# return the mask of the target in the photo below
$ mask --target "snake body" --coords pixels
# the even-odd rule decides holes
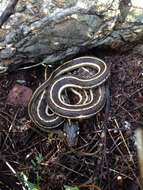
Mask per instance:
[[[28,108],[29,115],[32,121],[43,130],[50,129],[57,127],[63,123],[65,118],[76,119],[82,118],[86,118],[90,117],[94,115],[102,109],[104,105],[106,100],[105,93],[105,82],[108,78],[110,74],[110,69],[103,60],[93,57],[86,56],[84,57],[80,57],[69,61],[60,66],[52,72],[48,79],[36,89],[31,98]],[[63,99],[62,96],[67,88],[79,89],[79,91],[85,90],[92,91],[92,96],[89,101],[85,101],[80,97],[79,103],[71,104]],[[91,76],[84,78],[84,76],[74,75],[74,71],[80,68],[84,68],[87,67],[97,72]],[[74,92],[76,93],[80,95],[82,93]],[[51,111],[53,112],[49,111],[49,107]]]

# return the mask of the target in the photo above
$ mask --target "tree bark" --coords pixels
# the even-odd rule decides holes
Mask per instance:
[[[3,25],[0,31],[0,73],[8,69],[20,67],[33,64],[51,64],[69,57],[71,57],[79,52],[93,47],[102,46],[108,46],[112,48],[128,48],[129,44],[137,41],[142,38],[143,30],[143,5],[142,1],[136,0],[39,0],[41,1],[33,0],[19,0],[14,12]],[[0,3],[0,15],[2,15],[8,0],[2,0]]]

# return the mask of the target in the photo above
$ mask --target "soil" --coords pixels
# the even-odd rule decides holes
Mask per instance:
[[[135,135],[137,129],[143,128],[143,84],[142,80],[143,74],[143,57],[141,52],[138,53],[137,48],[125,53],[121,53],[110,51],[106,51],[102,53],[93,49],[85,54],[100,57],[109,65],[111,64],[111,75],[109,80],[110,92],[110,110],[108,105],[99,113],[93,117],[88,119],[79,121],[79,126],[80,130],[77,144],[74,148],[69,147],[65,140],[58,133],[44,132],[33,123],[28,116],[27,107],[28,102],[20,105],[19,92],[14,102],[9,100],[9,95],[12,91],[15,85],[23,86],[33,91],[44,81],[44,72],[45,68],[41,66],[25,70],[19,70],[15,72],[11,72],[0,75],[0,189],[22,189],[25,185],[23,179],[27,178],[27,185],[31,186],[35,184],[42,190],[64,190],[65,185],[70,186],[68,189],[73,186],[78,186],[83,185],[82,189],[89,189],[86,184],[95,185],[94,189],[108,190],[112,190],[116,189],[121,190],[137,190],[141,189],[141,178],[139,170],[139,164],[137,151],[138,143]],[[105,116],[108,116],[105,108],[109,109],[109,114],[107,122],[105,122]],[[56,129],[61,132],[64,126],[62,125]]]

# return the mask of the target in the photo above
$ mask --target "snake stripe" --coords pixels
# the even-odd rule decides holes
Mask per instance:
[[[54,128],[60,125],[64,122],[64,118],[78,119],[79,118],[86,118],[90,117],[94,115],[98,112],[104,107],[106,99],[105,94],[105,87],[104,83],[108,78],[110,74],[110,70],[104,61],[95,57],[86,56],[80,57],[66,62],[53,71],[49,77],[44,83],[39,86],[33,94],[29,104],[28,109],[29,115],[32,121],[38,125],[41,129],[45,130],[49,128]],[[79,99],[78,103],[70,104],[70,102],[66,102],[62,96],[62,95],[67,88],[74,89],[78,89],[72,92],[77,95]],[[78,76],[73,74],[73,71],[80,68],[84,68],[85,72],[87,70],[86,67],[88,67],[97,72],[85,79],[83,76]],[[87,98],[86,101],[82,98],[84,93],[79,93],[84,90],[89,90],[90,98]],[[53,112],[54,113],[49,113],[49,107]],[[83,96],[87,96],[88,92],[87,94]]]

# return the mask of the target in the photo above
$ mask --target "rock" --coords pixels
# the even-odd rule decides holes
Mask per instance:
[[[15,84],[13,88],[10,91],[8,95],[7,102],[7,103],[16,105],[20,105],[25,107],[27,106],[32,95],[32,90],[29,88],[25,86],[17,84]]]
[[[143,6],[140,1],[132,0],[75,0],[43,0],[39,1],[35,0],[25,1],[27,0],[20,0],[17,5],[14,14],[9,17],[8,21],[4,24],[0,30],[0,71],[15,69],[19,67],[36,64],[49,64],[66,59],[80,52],[89,48],[100,46],[105,47],[109,47],[115,49],[128,49],[131,43],[139,40],[142,38],[143,26]],[[7,4],[7,0],[2,0],[0,3],[1,8],[0,13],[1,15]],[[6,66],[5,63],[9,63]]]

